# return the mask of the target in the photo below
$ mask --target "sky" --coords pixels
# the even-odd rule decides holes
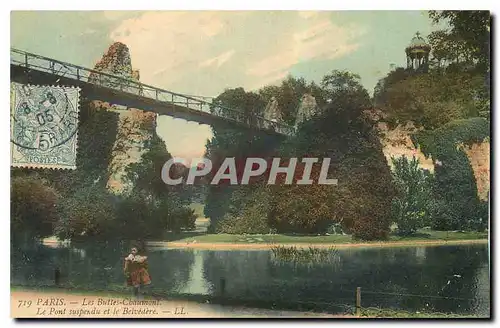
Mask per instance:
[[[288,74],[319,82],[323,76],[335,69],[349,71],[359,75],[364,86],[371,94],[378,80],[391,71],[391,65],[406,66],[405,48],[418,30],[424,36],[441,27],[433,26],[425,11],[73,11],[30,11],[12,11],[11,16],[11,47],[79,65],[92,68],[113,42],[120,41],[129,46],[133,68],[140,70],[141,82],[183,94],[214,97],[228,88],[243,87],[247,90],[256,90],[266,85],[278,85]],[[212,136],[210,126],[159,115],[156,133],[165,141],[168,151],[174,156],[188,159],[203,156],[206,142]]]

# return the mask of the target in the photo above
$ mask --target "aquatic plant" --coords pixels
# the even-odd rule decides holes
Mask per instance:
[[[273,245],[271,247],[271,251],[274,259],[280,261],[284,262],[307,263],[331,263],[338,258],[338,251],[335,247],[323,248],[317,248],[309,246],[308,248],[302,248],[294,246]]]

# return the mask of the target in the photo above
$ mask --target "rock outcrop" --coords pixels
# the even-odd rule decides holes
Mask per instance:
[[[422,152],[419,147],[415,147],[410,137],[414,133],[418,131],[412,122],[389,129],[386,123],[380,120],[383,115],[378,111],[372,110],[365,112],[371,119],[375,121],[380,136],[380,140],[383,146],[383,151],[389,165],[392,167],[391,157],[398,158],[404,156],[409,158],[416,157],[420,162],[420,167],[428,170],[433,173],[435,166],[441,163],[437,160],[435,161],[431,158],[427,158]],[[489,140],[484,140],[483,142],[470,145],[464,145],[460,144],[456,146],[460,148],[466,153],[473,170],[476,182],[479,200],[488,201],[490,186],[490,144]]]
[[[418,130],[411,121],[403,125],[399,125],[394,128],[389,128],[387,124],[383,119],[383,114],[380,110],[372,109],[364,112],[365,115],[371,119],[374,123],[380,138],[380,141],[383,147],[383,151],[388,163],[392,169],[392,157],[397,158],[405,156],[410,159],[415,156],[419,161],[419,166],[424,169],[434,172],[434,163],[432,158],[427,158],[420,149],[420,147],[416,147],[413,143],[410,136]]]
[[[129,164],[138,162],[145,150],[144,144],[152,137],[155,132],[156,124],[156,114],[152,112],[148,112],[137,109],[128,108],[99,101],[94,101],[90,104],[91,111],[98,110],[106,110],[118,113],[119,117],[116,139],[112,149],[112,155],[108,170],[110,177],[107,183],[107,188],[111,191],[117,194],[126,192],[128,185],[125,176],[125,169]],[[140,76],[139,71],[132,69],[130,55],[128,47],[122,43],[117,42],[110,46],[108,51],[95,66],[93,70],[119,76],[130,81],[138,81]],[[89,79],[92,80],[99,79],[102,84],[112,87],[116,80],[99,78],[98,74],[92,74]]]
[[[122,76],[126,78],[132,77],[132,68],[130,55],[128,47],[124,44],[120,42],[116,42],[110,46],[106,54],[104,54],[101,60],[96,64],[94,68],[96,71],[108,73],[114,75]]]
[[[478,195],[479,199],[483,201],[488,201],[489,197],[490,185],[490,144],[489,140],[485,140],[481,143],[478,143],[470,145],[460,145],[460,146],[466,154],[473,170],[474,175],[476,182]]]
[[[264,111],[264,118],[271,121],[281,123],[282,121],[281,112],[278,105],[277,99],[273,96],[267,105]]]
[[[411,122],[404,125],[400,125],[390,130],[385,122],[378,122],[377,127],[383,148],[383,152],[390,166],[392,167],[392,157],[399,158],[405,156],[410,159],[414,157],[419,160],[419,166],[424,169],[431,171],[429,172],[434,172],[434,163],[432,158],[427,158],[420,149],[420,147],[415,147],[410,137],[412,133],[416,132],[417,130]]]
[[[308,94],[304,94],[301,99],[298,109],[296,119],[295,125],[296,127],[300,124],[309,119],[319,112],[319,108],[317,104],[316,100],[312,95]]]
[[[118,78],[91,73],[89,77],[89,82],[109,87],[136,94],[141,94],[142,92],[141,87],[133,82],[139,82],[140,76],[139,70],[133,70],[132,68],[130,54],[128,48],[124,43],[116,42],[110,46],[110,47],[99,62],[95,66],[93,70],[115,76]]]

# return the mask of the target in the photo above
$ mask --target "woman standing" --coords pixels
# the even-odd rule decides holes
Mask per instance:
[[[131,253],[125,258],[124,267],[124,272],[127,279],[127,285],[133,287],[133,293],[135,297],[139,296],[141,287],[147,285],[151,284],[151,278],[148,271],[148,267],[147,256],[142,256],[138,254],[138,250],[135,247],[131,249]]]

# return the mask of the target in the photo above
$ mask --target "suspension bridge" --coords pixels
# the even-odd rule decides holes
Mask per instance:
[[[192,96],[177,93],[142,83],[138,81],[102,72],[65,62],[20,50],[11,48],[11,80],[19,83],[32,84],[77,86],[81,88],[82,98],[102,101],[131,108],[135,108],[190,121],[211,125],[237,126],[279,136],[287,136],[294,135],[295,127],[279,122],[269,120],[261,116],[249,116],[239,110],[214,103],[210,97]]]

